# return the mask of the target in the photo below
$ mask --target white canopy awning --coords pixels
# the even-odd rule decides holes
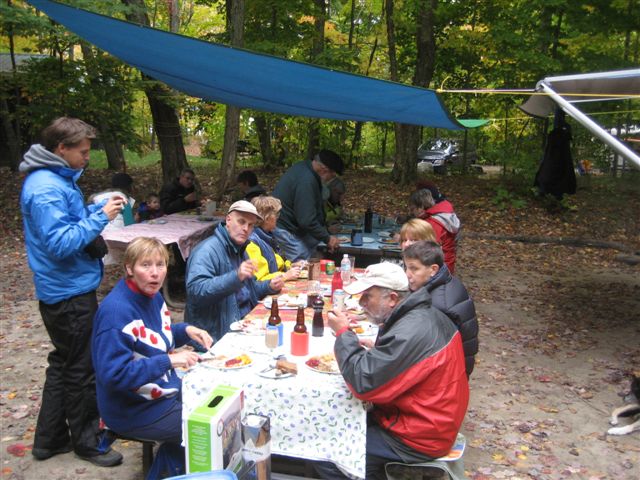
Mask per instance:
[[[640,157],[581,111],[575,104],[590,102],[615,101],[630,99],[640,99],[640,69],[551,77],[545,78],[537,83],[536,91],[542,95],[534,95],[518,108],[528,114],[537,117],[547,117],[559,106],[566,112],[616,151],[634,163],[640,169]]]

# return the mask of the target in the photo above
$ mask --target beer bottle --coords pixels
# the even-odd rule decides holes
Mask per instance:
[[[309,349],[309,335],[305,324],[304,305],[298,305],[296,324],[293,331],[291,334],[291,351],[292,355],[300,356],[304,356],[308,355]]]
[[[299,333],[307,333],[307,329],[305,323],[304,308],[301,304],[298,308],[297,313],[296,324],[294,327],[294,332]]]
[[[271,315],[268,320],[268,324],[267,328],[272,327],[276,327],[278,331],[278,346],[282,346],[284,334],[283,325],[279,314],[278,299],[277,297],[272,297]]]
[[[271,313],[268,322],[269,325],[276,326],[280,324],[281,323],[281,319],[279,315],[278,298],[279,297],[272,297]]]
[[[313,305],[314,313],[312,324],[312,336],[317,337],[323,336],[324,330],[324,325],[323,312],[324,302],[321,296],[318,296],[314,301]]]

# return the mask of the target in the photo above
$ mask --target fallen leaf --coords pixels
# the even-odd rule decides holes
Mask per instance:
[[[31,447],[25,446],[26,445],[20,443],[16,443],[16,444],[9,445],[7,448],[7,452],[12,455],[18,457],[24,457],[26,451]]]

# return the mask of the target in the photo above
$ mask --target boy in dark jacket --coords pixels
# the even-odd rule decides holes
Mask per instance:
[[[459,279],[451,274],[444,262],[444,255],[442,249],[437,243],[429,241],[421,241],[413,244],[403,251],[403,258],[408,279],[410,290],[415,291],[424,286],[431,296],[433,306],[444,313],[454,322],[461,334],[463,346],[467,376],[471,375],[474,367],[475,357],[478,351],[478,333],[479,329],[474,304],[466,289]]]

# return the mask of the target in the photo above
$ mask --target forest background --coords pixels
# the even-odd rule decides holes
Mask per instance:
[[[500,165],[504,173],[515,174],[529,183],[539,163],[549,122],[524,116],[516,107],[528,97],[515,89],[531,89],[539,79],[553,75],[625,69],[640,64],[640,10],[636,0],[597,0],[578,2],[568,0],[498,1],[378,0],[124,0],[118,1],[72,0],[64,2],[92,11],[192,37],[357,74],[440,90],[443,102],[455,118],[479,118],[491,120],[487,127],[470,130],[468,137],[478,152],[478,163]],[[324,147],[341,153],[350,169],[367,165],[390,167],[391,180],[405,185],[416,179],[416,149],[421,142],[438,137],[462,139],[462,133],[408,125],[338,121],[285,116],[227,106],[187,96],[166,87],[80,39],[21,0],[5,0],[0,3],[0,47],[4,67],[0,76],[0,146],[4,165],[16,170],[22,154],[46,124],[61,114],[82,118],[100,129],[98,165],[124,171],[128,162],[160,165],[161,181],[167,181],[189,164],[209,167],[217,179],[211,194],[219,198],[232,185],[238,162],[270,172],[280,170]],[[639,100],[588,105],[584,110],[603,126],[629,132],[638,122]],[[619,163],[612,160],[610,151],[581,126],[574,129],[574,155],[577,161],[587,159],[595,166],[615,174]],[[488,93],[486,89],[509,90]]]
[[[640,13],[637,0],[438,1],[434,0],[248,0],[210,1],[76,0],[65,2],[97,12],[198,38],[354,73],[442,90],[441,99],[456,118],[488,118],[489,125],[467,132],[482,165],[499,176],[453,171],[435,180],[454,205],[463,225],[458,246],[458,274],[474,299],[479,319],[481,344],[473,377],[471,403],[462,430],[469,441],[464,461],[470,480],[637,480],[640,439],[637,433],[621,437],[606,436],[609,411],[621,404],[631,374],[640,370],[640,262],[640,191],[638,170],[619,171],[610,151],[580,126],[574,124],[573,160],[590,160],[601,175],[579,176],[577,194],[561,201],[537,196],[531,187],[550,122],[525,117],[517,108],[527,95],[483,93],[483,89],[531,89],[543,76],[638,68]],[[108,470],[86,465],[68,454],[40,463],[30,456],[50,343],[40,317],[22,236],[22,222],[18,206],[23,175],[16,171],[22,153],[52,119],[62,114],[79,117],[97,126],[101,134],[79,185],[86,194],[107,188],[113,170],[127,170],[134,178],[138,201],[188,164],[196,169],[203,195],[220,199],[240,169],[254,168],[270,190],[285,168],[321,146],[339,152],[347,162],[345,208],[362,211],[370,202],[375,211],[391,217],[406,208],[407,184],[415,181],[417,144],[437,137],[462,138],[463,133],[402,125],[328,121],[236,109],[176,93],[84,42],[19,0],[0,0],[0,277],[0,474],[4,480],[59,479],[141,479],[140,444],[120,441],[117,447],[126,457],[123,466]],[[618,131],[639,125],[639,100],[588,105],[583,108],[600,124]],[[101,299],[123,274],[118,266],[107,267],[98,295]]]

